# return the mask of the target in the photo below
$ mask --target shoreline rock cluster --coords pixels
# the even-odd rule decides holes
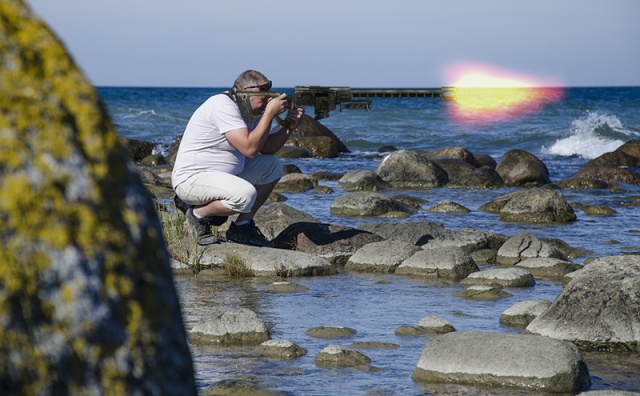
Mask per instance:
[[[228,253],[238,254],[255,276],[275,276],[285,278],[300,276],[331,275],[343,271],[386,273],[464,284],[470,286],[456,296],[471,299],[495,299],[511,296],[503,288],[536,287],[535,277],[561,279],[567,286],[555,301],[525,301],[504,312],[500,323],[523,329],[521,334],[482,332],[457,332],[447,322],[440,327],[440,333],[452,332],[450,340],[436,336],[425,349],[412,377],[415,382],[463,384],[473,386],[506,386],[568,393],[588,390],[590,383],[589,370],[579,351],[640,352],[640,314],[638,296],[640,289],[640,256],[602,257],[584,266],[570,261],[589,252],[571,247],[561,240],[542,239],[525,232],[510,237],[474,229],[454,231],[434,222],[402,220],[421,205],[410,197],[388,197],[380,191],[396,188],[434,188],[446,185],[472,189],[481,188],[516,187],[520,188],[485,204],[480,209],[497,214],[499,221],[529,223],[567,223],[577,220],[575,212],[558,191],[569,188],[614,188],[620,183],[640,184],[633,170],[615,167],[623,160],[637,168],[640,163],[640,141],[630,141],[619,149],[618,155],[607,155],[609,165],[594,161],[599,170],[585,169],[575,176],[552,185],[546,165],[532,154],[519,150],[510,150],[498,164],[487,156],[475,156],[463,147],[449,147],[429,153],[400,150],[393,151],[382,160],[374,172],[351,171],[343,175],[306,175],[291,169],[276,188],[278,192],[301,193],[318,189],[319,180],[333,178],[346,192],[335,200],[330,209],[333,215],[380,217],[388,220],[366,222],[355,228],[334,224],[326,224],[274,198],[258,212],[254,221],[266,236],[276,242],[276,249],[257,248],[227,243],[201,248],[196,267],[176,260],[173,267],[176,274],[221,274]],[[314,358],[319,367],[353,367],[363,370],[376,370],[367,356],[347,347],[331,344]],[[304,356],[306,348],[278,339],[264,354]],[[439,333],[433,328],[418,325],[398,327],[396,335],[419,335],[428,332]],[[434,206],[429,210],[459,213],[467,209],[449,201]],[[524,362],[521,352],[510,354],[514,344],[529,351]],[[186,244],[175,242],[168,247],[172,253],[179,252]],[[592,307],[603,305],[604,317],[594,316]],[[467,345],[460,353],[452,353],[453,345]],[[496,359],[495,348],[504,348],[511,346]],[[170,209],[160,216],[176,216]],[[481,356],[482,364],[468,363]],[[486,352],[478,351],[478,345],[487,346]],[[595,282],[600,293],[587,293],[595,288]],[[431,322],[440,323],[442,318],[432,318]],[[544,365],[550,359],[556,366]],[[524,371],[513,367],[528,367]]]

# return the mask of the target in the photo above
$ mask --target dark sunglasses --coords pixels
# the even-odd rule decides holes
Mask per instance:
[[[272,81],[268,81],[267,83],[260,85],[245,87],[245,91],[247,89],[253,88],[257,88],[260,90],[258,91],[264,92],[269,91],[272,87]]]

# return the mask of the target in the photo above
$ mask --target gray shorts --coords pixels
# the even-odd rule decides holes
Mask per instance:
[[[274,155],[266,155],[262,154],[252,158],[246,158],[244,170],[238,175],[234,175],[218,171],[201,172],[192,176],[175,188],[176,194],[186,203],[190,205],[204,205],[214,201],[221,201],[228,209],[241,213],[249,213],[256,199],[257,193],[254,186],[267,184],[277,181],[284,175],[279,158]]]

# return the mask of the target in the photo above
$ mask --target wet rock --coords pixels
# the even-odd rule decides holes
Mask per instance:
[[[215,309],[203,316],[193,327],[190,331],[189,336],[190,342],[196,345],[216,344],[231,345],[257,345],[269,339],[269,333],[264,323],[254,311],[244,308],[237,309]]]
[[[391,153],[380,162],[374,172],[386,182],[397,188],[438,187],[445,185],[448,181],[446,172],[430,159],[427,153],[411,150],[399,150]]]
[[[290,225],[273,240],[277,247],[284,249],[291,249],[320,257],[335,265],[344,265],[347,261],[357,250],[366,245],[374,242],[378,242],[384,240],[379,235],[350,227],[328,224],[318,223],[298,222]]]
[[[588,161],[582,165],[582,169],[591,168],[608,168],[629,167],[633,168],[640,167],[640,158],[631,155],[621,150],[614,150],[616,151],[604,153],[593,159]]]
[[[532,258],[554,258],[568,262],[567,256],[562,253],[552,245],[529,233],[526,232],[517,234],[507,240],[498,250],[496,259],[499,264],[504,265],[514,265],[525,259]]]
[[[118,138],[126,149],[128,154],[131,161],[136,164],[140,164],[143,159],[148,156],[152,155],[155,145],[154,143],[140,140],[121,137]]]
[[[588,389],[591,383],[587,366],[577,348],[570,343],[541,337],[493,332],[454,332],[439,336],[431,341],[423,351],[412,377],[414,381],[428,383],[453,383],[483,386],[510,387],[548,392],[571,393]],[[495,356],[499,350],[499,357]]]
[[[536,257],[526,259],[516,264],[516,268],[522,268],[529,271],[532,275],[541,277],[554,278],[561,278],[571,272],[581,269],[583,265],[572,263],[567,261],[549,257]]]
[[[392,349],[401,347],[397,344],[393,343],[378,342],[372,341],[363,341],[361,342],[355,342],[349,345],[350,348],[371,349]]]
[[[313,191],[314,194],[331,194],[335,192],[331,187],[325,186],[317,186]]]
[[[340,326],[321,326],[317,327],[311,328],[305,331],[307,335],[318,338],[324,338],[328,339],[337,338],[350,337],[358,333],[356,330],[351,328]]]
[[[400,336],[422,336],[428,333],[427,329],[416,326],[404,325],[400,325],[394,332],[395,335]]]
[[[594,167],[588,167],[590,168],[585,168],[577,172],[574,176],[576,178],[590,178],[599,179],[604,181],[611,185],[618,183],[624,183],[637,185],[640,184],[640,173],[634,171],[626,168]]]
[[[297,158],[311,158],[312,156],[311,152],[305,148],[291,145],[286,145],[276,152],[276,156],[280,158],[290,159]]]
[[[455,187],[471,189],[482,189],[499,188],[503,187],[505,183],[500,175],[496,172],[494,168],[487,166],[482,166],[482,167],[474,169],[470,172],[462,175],[457,179],[455,184],[451,184],[452,187]]]
[[[308,288],[304,286],[295,283],[280,281],[282,282],[274,282],[268,285],[267,290],[271,292],[284,293],[291,293],[308,290]]]
[[[470,274],[479,270],[472,258],[463,249],[455,247],[444,247],[418,251],[401,263],[395,271],[396,274],[401,275],[420,276],[424,277],[441,278],[457,281],[465,278]]]
[[[254,218],[255,224],[266,237],[271,240],[277,237],[286,229],[294,224],[302,222],[307,223],[320,223],[316,218],[300,210],[294,208],[284,203],[273,203],[263,206],[259,209]]]
[[[402,262],[410,257],[415,253],[421,250],[419,247],[408,243],[385,240],[368,244],[360,248],[347,262],[345,266],[346,270],[365,272],[388,273],[393,273]]]
[[[418,327],[422,328],[429,332],[436,333],[447,333],[451,332],[456,331],[454,327],[449,322],[442,318],[437,316],[428,316],[421,319],[418,324]]]
[[[571,274],[572,279],[556,299],[550,308],[535,319],[525,330],[529,333],[543,335],[548,337],[570,341],[578,345],[581,349],[588,350],[617,351],[640,351],[640,256],[629,255],[605,257],[592,261],[582,269]]]
[[[458,160],[463,161],[469,164],[474,168],[480,167],[480,164],[472,152],[463,147],[459,146],[450,146],[431,151],[426,154],[432,159],[454,159]]]
[[[339,181],[339,186],[346,191],[375,191],[384,190],[390,188],[389,184],[382,180],[379,176],[372,172],[364,171],[358,171],[354,170],[346,173]]]
[[[564,189],[582,190],[587,189],[605,189],[609,187],[609,184],[602,180],[593,178],[580,178],[573,177],[569,178],[562,179],[555,184]]]
[[[598,215],[602,216],[609,215],[613,215],[617,213],[617,211],[609,207],[602,205],[586,205],[581,207],[584,213],[585,213],[589,215]]]
[[[338,146],[332,138],[325,136],[318,136],[314,137],[290,137],[287,141],[287,146],[297,146],[303,148],[310,153],[312,158],[333,158],[338,157],[340,151]]]
[[[469,299],[488,300],[492,300],[502,298],[511,297],[513,294],[503,291],[500,287],[477,285],[475,285],[470,287],[463,291],[453,294],[453,295],[457,297],[461,297]]]
[[[326,171],[318,171],[313,173],[313,176],[318,180],[325,180],[334,181],[338,180],[344,176],[344,174],[343,173],[339,173]]]
[[[518,191],[509,195],[510,198],[502,208],[498,218],[503,221],[510,222],[533,223],[565,223],[577,220],[573,209],[560,194],[550,189],[536,188]]]
[[[300,168],[296,165],[294,164],[284,164],[283,163],[282,168],[284,174],[297,173],[301,174],[302,172]]]
[[[166,160],[165,159],[162,155],[158,154],[152,154],[145,157],[140,161],[140,165],[143,166],[148,167],[152,167],[161,166],[166,164]]]
[[[203,395],[210,396],[275,396],[282,395],[282,393],[275,391],[270,391],[262,387],[254,381],[249,379],[227,379],[215,383],[203,390]]]
[[[470,212],[470,210],[462,205],[461,205],[449,200],[444,200],[433,206],[427,209],[428,212],[440,213],[461,214],[465,214]]]
[[[551,183],[547,166],[539,158],[532,154],[522,150],[513,149],[506,152],[496,166],[496,171],[508,186],[527,187],[540,186]]]
[[[272,339],[262,342],[256,349],[257,353],[264,356],[281,359],[292,359],[307,355],[307,350],[287,340]]]
[[[168,394],[196,395],[197,389],[178,297],[172,277],[161,226],[148,193],[137,174],[96,90],[79,70],[56,37],[22,0],[5,0],[0,5],[0,195],[0,327],[0,392],[4,394],[102,394],[112,392],[127,394],[151,394],[161,389]]]
[[[315,357],[314,359],[318,367],[329,368],[336,368],[357,367],[364,368],[368,367],[371,362],[371,359],[365,355],[357,351],[335,345],[329,345],[321,350]]]
[[[460,283],[468,285],[485,285],[489,286],[493,285],[497,285],[501,287],[531,287],[535,285],[535,280],[532,274],[527,270],[519,268],[499,268],[495,269],[492,269],[480,271],[472,273],[460,282]]]
[[[626,142],[615,150],[617,152],[622,152],[636,158],[640,159],[640,140],[635,139],[637,140],[630,140]],[[640,167],[640,165],[637,165],[637,167]]]
[[[400,204],[395,200],[380,193],[372,192],[355,192],[343,195],[337,198],[332,204],[330,208],[330,213],[339,216],[379,216],[389,212],[398,211],[405,211],[407,208]]]
[[[276,185],[273,191],[278,192],[287,192],[291,193],[308,191],[313,189],[318,186],[318,181],[311,175],[304,174],[298,173],[290,173],[282,177]]]
[[[547,300],[527,300],[515,304],[502,313],[499,319],[499,323],[506,325],[520,328],[524,328],[551,305],[551,301]]]

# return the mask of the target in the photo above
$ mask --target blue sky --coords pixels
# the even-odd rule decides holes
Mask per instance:
[[[78,64],[94,84],[100,86],[143,86],[228,87],[240,72],[249,68],[260,70],[273,80],[275,86],[320,85],[363,87],[435,87],[454,84],[450,71],[454,65],[470,68],[481,65],[545,81],[556,81],[563,86],[640,86],[640,0],[355,0],[290,1],[224,0],[25,0],[62,40]]]

